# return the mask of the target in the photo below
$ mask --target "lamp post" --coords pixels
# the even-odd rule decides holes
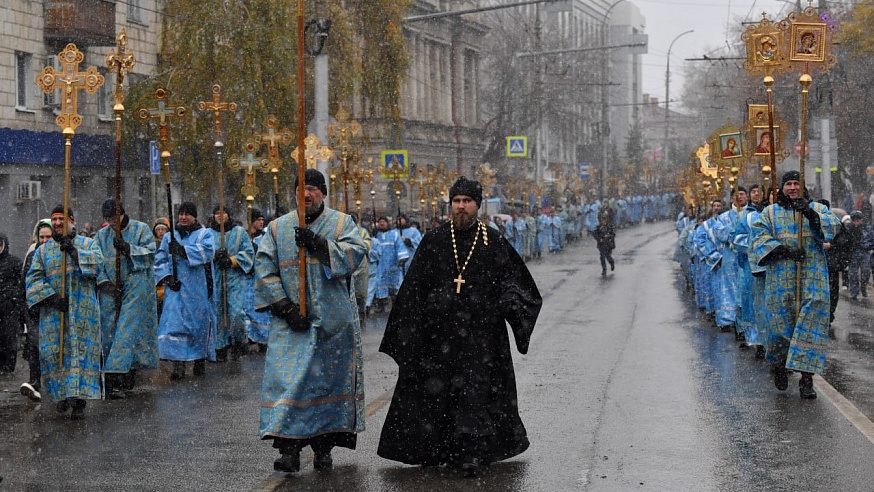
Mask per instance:
[[[670,58],[673,45],[677,40],[683,36],[694,32],[694,30],[688,30],[676,36],[670,44],[667,53],[665,85],[666,89],[665,102],[665,116],[664,129],[663,152],[663,168],[667,168],[668,164],[668,149],[669,127],[669,106],[670,96],[669,92],[670,74]]]
[[[375,197],[376,193],[374,189],[371,189],[370,193],[372,205],[372,228],[375,232],[376,216],[375,201]]]

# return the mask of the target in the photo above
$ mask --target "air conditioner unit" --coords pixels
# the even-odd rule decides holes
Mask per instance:
[[[60,108],[61,104],[61,89],[54,89],[51,93],[43,93],[44,107],[49,108]],[[63,69],[60,63],[57,55],[48,55],[46,65],[54,68],[55,73],[60,73]]]
[[[21,181],[18,186],[17,201],[20,202],[37,200],[41,198],[41,181]]]

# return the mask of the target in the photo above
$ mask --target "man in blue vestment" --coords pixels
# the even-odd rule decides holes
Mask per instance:
[[[269,313],[255,311],[254,302],[254,268],[249,271],[247,276],[246,299],[246,314],[248,318],[247,334],[249,339],[253,342],[257,343],[262,350],[266,348],[270,320]],[[260,209],[251,208],[251,240],[253,248],[253,252],[257,253],[260,242],[264,236],[264,230],[265,218]]]
[[[401,234],[401,238],[407,251],[408,261],[401,265],[402,276],[406,274],[406,270],[409,264],[409,262],[414,256],[422,238],[422,233],[415,227],[411,227],[408,217],[402,213],[397,219],[397,231]]]
[[[97,286],[108,281],[103,270],[103,257],[97,244],[93,239],[70,232],[73,216],[70,210],[64,218],[63,207],[59,205],[52,211],[51,218],[53,230],[53,239],[38,247],[26,277],[27,302],[29,307],[39,309],[40,348],[41,372],[46,391],[57,404],[57,412],[64,413],[72,407],[71,419],[83,419],[87,399],[101,399],[100,366],[101,351],[100,340],[100,311]],[[66,254],[66,289],[62,288],[62,259]]]
[[[232,211],[225,206],[223,215],[216,204],[209,222],[209,230],[213,237],[213,244],[218,247],[214,256],[215,275],[213,275],[214,285],[214,300],[217,324],[216,355],[217,361],[226,361],[229,355],[234,361],[242,354],[247,338],[246,291],[248,274],[252,271],[254,262],[254,248],[246,230],[232,219]],[[223,224],[225,229],[225,246],[221,248],[221,228]],[[223,292],[226,286],[227,290],[226,298]]]
[[[823,243],[830,243],[839,228],[840,220],[824,205],[809,201],[802,191],[799,172],[789,171],[783,175],[775,203],[766,207],[753,225],[754,238],[749,253],[751,262],[766,267],[765,309],[768,331],[765,343],[767,360],[774,364],[774,385],[780,391],[788,388],[788,374],[792,371],[802,372],[799,387],[801,397],[807,399],[817,398],[813,387],[812,374],[824,372],[827,345],[830,307],[827,263]],[[801,275],[800,299],[796,298],[796,273],[799,266]],[[798,245],[799,220],[803,241],[802,245]]]
[[[388,301],[395,298],[403,280],[402,268],[410,258],[408,250],[399,231],[391,228],[387,217],[380,217],[377,222],[377,231],[374,237],[373,248],[374,254],[378,259],[376,289],[374,293],[376,305],[373,310],[376,313],[384,313],[387,307]]]
[[[274,469],[283,472],[299,472],[301,448],[309,445],[314,451],[314,468],[318,470],[330,469],[332,465],[331,449],[337,446],[355,449],[358,433],[364,430],[364,398],[362,340],[350,278],[366,253],[366,246],[350,216],[326,207],[324,201],[327,191],[324,176],[316,169],[308,169],[304,178],[306,228],[299,227],[298,210],[270,223],[256,255],[256,310],[270,310],[272,315],[264,373],[260,414],[260,437],[271,440],[282,456],[274,464]],[[300,299],[299,248],[306,248],[306,299]],[[300,302],[305,302],[305,316],[300,313]]]
[[[212,262],[215,250],[212,234],[197,222],[197,208],[193,202],[183,202],[178,209],[178,222],[172,234],[165,234],[156,255],[155,276],[157,283],[166,285],[163,307],[158,330],[158,348],[161,359],[173,361],[172,380],[185,378],[185,366],[187,361],[194,361],[193,374],[202,376],[205,372],[205,359],[215,360],[216,318],[213,300],[213,279]]]
[[[129,218],[125,213],[124,207],[120,205],[121,237],[117,239],[115,230],[116,208],[115,199],[107,199],[100,210],[107,225],[98,231],[95,238],[104,258],[103,265],[108,281],[100,293],[101,328],[107,396],[111,398],[121,398],[125,396],[124,390],[133,390],[137,369],[157,369],[159,360],[157,346],[157,301],[154,283],[154,264],[156,245],[149,225]],[[117,263],[120,267],[119,285],[115,285]]]

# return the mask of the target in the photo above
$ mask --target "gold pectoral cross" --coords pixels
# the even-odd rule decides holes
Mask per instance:
[[[461,274],[459,274],[457,278],[452,281],[457,284],[456,291],[457,294],[460,294],[461,286],[467,282],[462,278]]]

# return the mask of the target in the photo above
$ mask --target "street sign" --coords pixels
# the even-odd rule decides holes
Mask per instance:
[[[156,141],[149,141],[149,157],[150,173],[153,175],[160,175],[160,153],[158,149]]]
[[[802,143],[801,141],[797,141],[794,146],[794,150],[795,154],[800,156],[801,155]],[[804,142],[804,155],[808,155],[810,151],[810,147],[808,142]]]
[[[506,157],[528,157],[528,153],[527,136],[508,136],[507,140]]]
[[[591,174],[591,163],[587,162],[579,163],[579,172],[580,178],[584,180],[589,178]]]
[[[394,179],[397,173],[397,178],[407,178],[409,174],[409,159],[407,150],[383,150],[381,153],[381,169],[380,169],[382,177],[388,179]],[[401,172],[391,171],[389,169],[398,168],[402,169]]]

